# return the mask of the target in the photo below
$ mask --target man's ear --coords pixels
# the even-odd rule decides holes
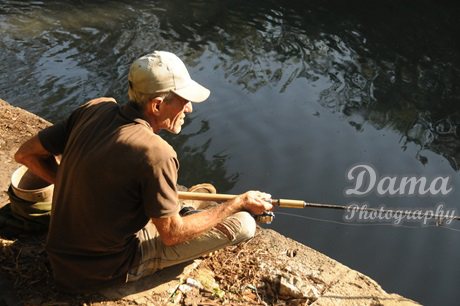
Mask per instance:
[[[160,110],[161,107],[164,100],[162,97],[156,97],[150,101],[148,105],[148,111],[152,113],[153,114],[157,114]]]

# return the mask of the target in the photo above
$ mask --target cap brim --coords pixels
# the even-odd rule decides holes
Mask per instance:
[[[177,90],[173,90],[171,91],[183,98],[192,102],[199,103],[204,101],[208,98],[210,94],[210,90],[209,90],[196,82],[192,80],[191,80],[190,84],[186,87]]]

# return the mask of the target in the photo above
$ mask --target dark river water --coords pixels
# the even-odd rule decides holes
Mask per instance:
[[[437,1],[327,1],[205,1],[0,1],[0,97],[54,122],[64,118],[80,104],[98,96],[114,96],[121,104],[127,101],[127,70],[133,60],[154,50],[166,50],[176,53],[183,59],[196,80],[212,90],[208,102],[195,105],[180,136],[162,134],[176,149],[180,157],[180,183],[189,186],[202,182],[212,182],[220,192],[239,193],[252,189],[267,191],[277,198],[303,199],[309,202],[338,204],[365,203],[375,208],[434,209],[439,205],[460,215],[459,168],[460,164],[460,5]],[[373,219],[348,221],[343,211],[309,208],[302,210],[280,208],[273,224],[268,227],[307,245],[377,280],[387,292],[394,292],[428,305],[457,305],[460,298],[458,287],[460,280],[460,222],[441,226],[410,221],[394,226],[392,222]],[[428,183],[437,182],[431,191],[438,190],[443,178],[453,190],[446,196],[432,191],[428,195],[410,194],[409,189],[396,196],[376,188],[379,179],[367,196],[347,196],[344,191],[357,181],[347,181],[348,170],[356,164],[366,164],[376,170],[377,179],[390,175],[397,184],[404,177],[425,178]],[[383,179],[382,188],[389,185],[390,179]]]

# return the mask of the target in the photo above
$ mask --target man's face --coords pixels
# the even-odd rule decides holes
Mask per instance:
[[[164,101],[161,103],[160,108],[158,124],[158,129],[165,129],[172,133],[176,134],[180,133],[182,125],[184,124],[184,120],[187,113],[191,113],[193,109],[191,102],[175,94],[172,99],[168,102]]]

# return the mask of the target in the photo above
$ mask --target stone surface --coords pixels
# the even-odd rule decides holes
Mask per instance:
[[[171,296],[174,292],[190,273],[192,271],[198,266],[201,261],[200,259],[196,259],[196,260],[167,268],[158,272],[153,275],[142,278],[140,280],[100,291],[101,294],[110,300],[121,300],[121,299],[135,302],[141,304],[153,302],[155,295],[164,296]]]

